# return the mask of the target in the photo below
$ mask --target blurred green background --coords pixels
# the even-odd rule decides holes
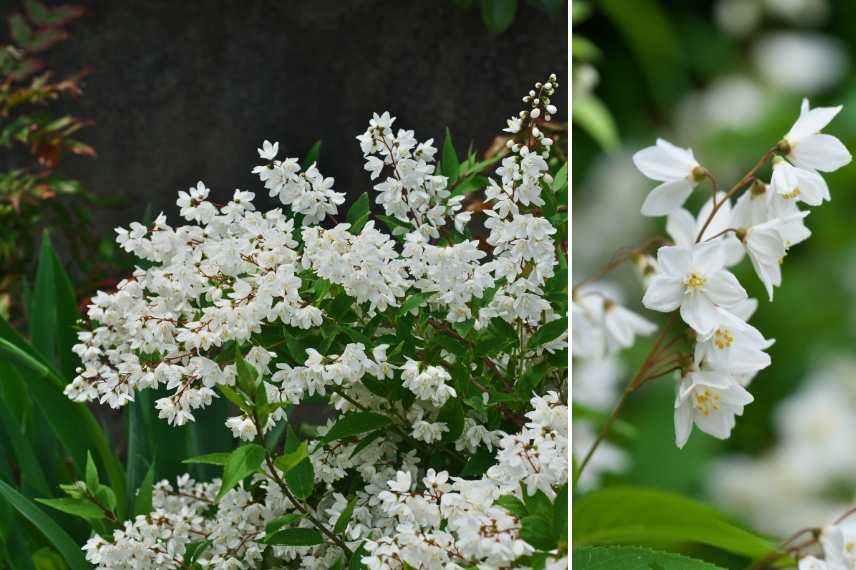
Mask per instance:
[[[573,81],[574,113],[572,175],[574,202],[572,240],[575,283],[594,272],[620,247],[636,245],[653,235],[664,235],[665,219],[643,219],[638,210],[647,192],[656,184],[634,170],[631,154],[663,137],[680,146],[693,148],[697,159],[717,176],[721,187],[728,188],[785,134],[797,116],[803,95],[815,106],[844,104],[844,109],[826,131],[840,138],[853,154],[856,143],[856,2],[848,0],[723,0],[715,1],[604,0],[573,4]],[[634,438],[612,438],[630,454],[631,466],[623,475],[608,476],[606,481],[649,485],[707,499],[712,468],[717,459],[739,453],[761,458],[780,442],[773,411],[831,360],[856,354],[856,166],[851,164],[826,177],[833,200],[814,209],[806,221],[814,236],[791,250],[783,265],[783,284],[771,305],[747,261],[736,268],[735,274],[760,305],[752,323],[777,343],[771,348],[772,366],[761,372],[749,387],[755,398],[728,441],[720,442],[696,429],[683,451],[675,447],[673,421],[674,384],[664,377],[634,395],[623,417],[637,429]],[[627,305],[661,324],[663,316],[640,308],[641,287],[629,265],[610,278],[623,288]],[[646,338],[621,357],[631,372],[648,352],[652,339]],[[848,482],[815,492],[852,500],[856,483],[856,471]],[[840,450],[856,456],[856,442]],[[710,197],[707,185],[695,198]],[[851,380],[850,370],[839,374],[844,382]],[[826,522],[809,520],[796,527]],[[761,171],[762,178],[769,179],[768,167]],[[689,207],[697,212],[699,201]]]

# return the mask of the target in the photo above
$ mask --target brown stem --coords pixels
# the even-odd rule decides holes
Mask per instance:
[[[622,395],[615,407],[607,419],[597,438],[580,463],[577,473],[577,479],[591,459],[596,450],[609,433],[613,425],[617,419],[628,397],[640,386],[644,383],[646,379],[655,357],[668,331],[675,320],[677,313],[673,312],[663,326],[648,355],[622,394]]]
[[[572,295],[576,293],[579,288],[585,285],[599,280],[619,267],[626,261],[639,254],[643,253],[653,246],[662,245],[670,242],[659,236],[649,240],[638,247],[624,252],[620,251],[616,253],[610,261],[595,273],[579,282],[572,287]]]
[[[699,232],[696,239],[696,243],[700,242],[704,233],[721,207],[726,202],[752,179],[754,175],[776,152],[776,147],[771,147],[744,177],[739,180],[725,195],[721,200],[717,201],[714,194],[714,207]]]

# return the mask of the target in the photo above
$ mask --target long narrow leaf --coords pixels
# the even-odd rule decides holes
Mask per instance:
[[[32,502],[18,492],[4,481],[0,481],[0,495],[16,510],[25,518],[32,523],[59,552],[71,570],[87,570],[91,567],[86,561],[80,548],[75,542],[55,521]]]
[[[29,387],[37,404],[43,411],[57,437],[69,453],[77,466],[79,472],[83,471],[83,462],[89,449],[93,449],[101,461],[107,473],[112,489],[121,500],[117,507],[117,514],[124,517],[126,490],[125,475],[111,448],[103,430],[86,406],[71,401],[63,393],[64,383],[53,369],[8,341],[0,337],[0,353],[31,373]]]

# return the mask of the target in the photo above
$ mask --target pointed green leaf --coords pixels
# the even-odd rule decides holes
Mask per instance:
[[[56,510],[82,518],[90,520],[97,520],[105,518],[105,512],[101,509],[90,500],[81,498],[58,498],[56,499],[34,499],[39,503],[46,505]]]
[[[704,544],[751,558],[764,556],[774,548],[774,544],[735,525],[714,509],[696,501],[674,494],[651,489],[630,487],[613,487],[590,493],[574,501],[573,543],[578,546],[612,544],[661,544],[665,541],[686,542]]]
[[[207,454],[189,458],[182,461],[183,463],[194,464],[225,465],[230,455],[228,452],[216,452],[214,453]]]
[[[446,128],[445,140],[443,144],[440,170],[443,175],[447,177],[450,185],[455,182],[458,178],[460,170],[460,163],[449,129]]]
[[[274,465],[284,473],[288,472],[308,457],[308,447],[307,442],[303,441],[295,450],[289,453],[286,453],[276,458]]]
[[[265,458],[265,452],[264,448],[256,444],[245,444],[232,452],[224,465],[224,470],[221,487],[217,495],[216,500],[218,501],[242,480],[258,470]]]
[[[272,545],[297,546],[312,546],[324,543],[323,535],[317,529],[303,528],[287,528],[279,531],[264,540],[266,543]]]
[[[720,567],[706,562],[670,552],[662,552],[634,546],[626,547],[585,547],[573,549],[572,558],[572,567],[579,570],[612,570],[616,569],[629,570],[725,570]]]
[[[314,489],[314,479],[315,477],[314,468],[308,456],[302,461],[288,471],[285,475],[288,487],[297,498],[302,499],[309,497],[312,493]],[[291,426],[289,425],[287,429],[287,433],[284,448],[285,454],[293,453],[299,449],[301,442]]]
[[[351,412],[343,415],[323,438],[320,444],[325,445],[333,441],[361,434],[367,432],[372,431],[388,425],[393,422],[389,417],[379,414],[371,412]]]
[[[62,556],[71,570],[87,570],[91,567],[86,561],[82,551],[72,538],[51,518],[34,504],[19,493],[4,481],[0,481],[0,494],[9,504],[38,529]]]

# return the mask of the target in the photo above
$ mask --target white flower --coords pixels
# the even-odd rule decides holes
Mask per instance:
[[[262,147],[257,149],[260,158],[271,161],[275,159],[278,153],[279,147],[279,143],[275,141],[272,145],[267,139],[263,143]]]
[[[803,99],[800,116],[783,139],[786,155],[796,166],[804,169],[831,172],[849,163],[852,158],[849,152],[837,137],[819,132],[841,111],[842,106],[810,109],[808,99]]]
[[[771,185],[775,192],[787,199],[794,199],[802,201],[809,205],[814,206],[820,205],[825,200],[831,199],[828,187],[824,179],[816,171],[795,167],[781,157],[775,157],[773,161],[773,172],[771,180]]]
[[[774,219],[747,229],[742,240],[757,275],[764,285],[772,302],[773,298],[773,288],[781,285],[781,263],[787,251],[782,229],[787,224],[794,218],[803,219],[809,212],[802,212],[790,217]]]
[[[636,335],[649,335],[658,329],[656,325],[634,312],[611,300],[605,300],[603,308],[603,321],[606,337],[607,347],[610,352],[615,352],[623,348],[629,348],[634,344]]]
[[[686,444],[694,423],[704,432],[720,439],[728,438],[735,423],[735,415],[742,415],[744,406],[752,402],[754,398],[730,375],[721,371],[693,370],[686,375],[677,388],[677,394],[675,402],[675,421],[676,443],[680,449]]]
[[[704,365],[714,369],[726,371],[736,375],[753,374],[770,365],[770,356],[764,351],[772,345],[773,341],[765,339],[761,333],[755,328],[725,309],[717,308],[719,322],[715,329],[708,337],[697,342],[695,349],[695,361],[697,366]]]
[[[732,273],[724,269],[724,255],[721,239],[700,243],[691,247],[667,246],[658,249],[658,265],[661,271],[652,278],[643,298],[643,305],[649,309],[665,312],[671,312],[679,308],[682,319],[702,336],[710,334],[718,323],[717,306],[728,307],[745,299],[747,294]]]
[[[640,212],[646,216],[660,216],[669,214],[682,206],[704,174],[704,170],[695,159],[691,150],[680,148],[662,139],[658,139],[655,146],[651,146],[641,150],[633,155],[633,162],[646,177],[663,183],[652,190],[646,198]]]
[[[850,519],[825,527],[821,533],[820,540],[822,546],[827,567],[831,570],[856,568],[856,520]]]
[[[799,562],[798,570],[847,570],[846,567],[837,567],[829,565],[826,561],[817,558],[813,556],[807,556],[800,559]]]

